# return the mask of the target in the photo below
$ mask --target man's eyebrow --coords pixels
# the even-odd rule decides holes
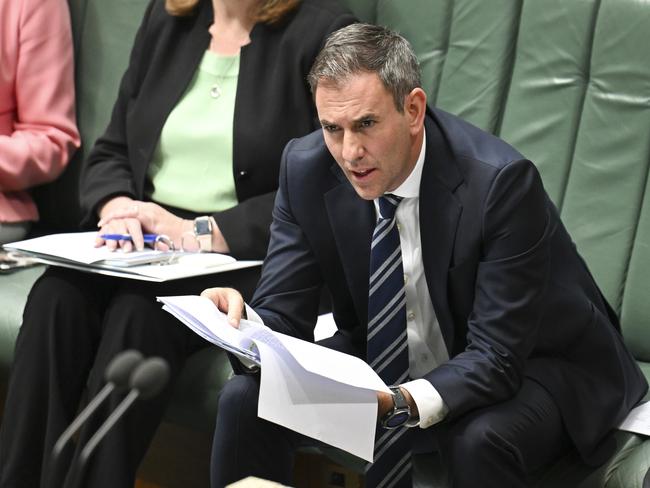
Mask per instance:
[[[369,112],[357,118],[352,121],[353,125],[357,125],[362,122],[369,119],[378,119],[377,115],[371,112]],[[327,125],[338,126],[338,124],[331,122],[326,119],[320,119],[320,121],[321,125],[325,126]]]
[[[375,113],[369,112],[353,120],[353,125],[358,125],[363,122],[367,120],[378,120],[379,117]]]

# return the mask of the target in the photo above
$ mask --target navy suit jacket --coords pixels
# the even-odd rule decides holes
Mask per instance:
[[[469,411],[506,400],[518,390],[524,377],[532,378],[548,390],[559,407],[570,435],[586,461],[601,462],[607,434],[645,394],[647,383],[622,341],[616,316],[602,296],[546,194],[535,166],[505,142],[447,113],[435,109],[428,112],[425,122],[427,145],[420,191],[419,213],[424,271],[431,297],[450,359],[425,375],[449,406],[448,422]],[[340,330],[323,344],[361,357],[365,356],[370,239],[376,222],[373,202],[360,199],[327,150],[320,130],[290,142],[284,150],[268,253],[252,305],[270,328],[312,341],[321,288],[326,285],[331,294],[334,317]]]

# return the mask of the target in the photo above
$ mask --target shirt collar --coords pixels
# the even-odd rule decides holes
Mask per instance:
[[[421,149],[415,166],[409,175],[403,183],[390,193],[403,198],[414,198],[419,196],[420,185],[425,157],[426,139],[426,132],[424,130]]]

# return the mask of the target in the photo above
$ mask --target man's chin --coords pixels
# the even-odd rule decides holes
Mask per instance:
[[[367,188],[363,188],[353,184],[353,188],[359,197],[365,200],[372,201],[384,194],[376,189]]]

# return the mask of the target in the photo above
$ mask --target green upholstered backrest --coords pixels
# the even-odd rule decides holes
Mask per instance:
[[[70,0],[79,12],[81,22],[76,23],[77,30],[75,34],[76,48],[76,67],[78,114],[78,120],[84,145],[81,156],[86,156],[95,141],[104,131],[108,122],[117,93],[119,83],[126,67],[135,35],[149,0]]]
[[[636,0],[347,0],[343,1],[364,21],[380,23],[400,32],[411,41],[422,65],[424,87],[432,104],[456,114],[505,139],[537,164],[548,192],[558,208],[578,248],[610,303],[621,316],[624,338],[638,360],[650,361],[650,192],[648,188],[648,169],[650,165],[650,42],[650,3]]]
[[[82,163],[96,139],[106,128],[117,93],[119,82],[126,67],[135,35],[149,0],[69,0],[75,51],[75,66],[77,119],[83,145],[75,155],[61,178],[55,182],[38,189],[36,195],[42,221],[41,225],[48,230],[62,230],[75,229],[80,221],[78,185]]]

